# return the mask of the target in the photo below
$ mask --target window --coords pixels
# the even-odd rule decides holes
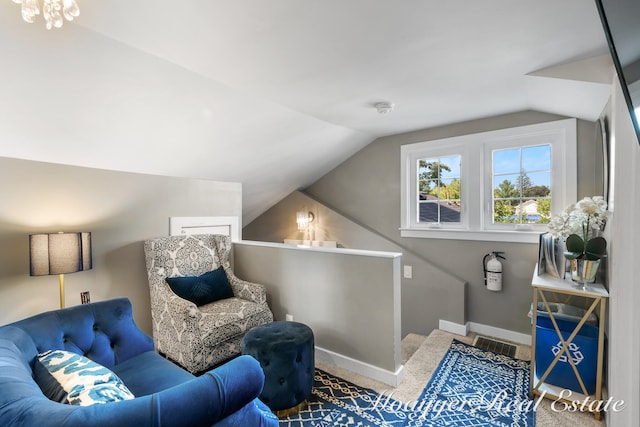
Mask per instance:
[[[418,222],[434,224],[447,223],[460,223],[461,211],[461,204],[460,155],[425,159],[418,159],[418,209],[417,216]]]
[[[551,215],[562,210],[568,204],[576,199],[576,119],[570,119],[401,146],[402,168],[402,203],[401,236],[406,237],[417,237],[501,241],[526,242],[537,243],[539,233],[544,231]]]
[[[493,180],[492,197],[492,218],[493,224],[533,224],[548,223],[550,218],[551,168],[551,144],[495,150],[492,154]]]

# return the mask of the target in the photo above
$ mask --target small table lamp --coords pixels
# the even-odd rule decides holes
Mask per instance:
[[[64,308],[65,304],[64,289],[64,274],[92,269],[91,237],[91,233],[61,233],[47,234],[33,234],[29,236],[30,260],[30,276],[52,275],[59,274],[60,298],[60,307]]]

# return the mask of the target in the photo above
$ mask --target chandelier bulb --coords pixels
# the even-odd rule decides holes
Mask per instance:
[[[59,28],[63,26],[64,20],[71,21],[80,14],[78,3],[74,0],[43,0],[42,10],[42,14],[45,20],[46,29]],[[25,22],[34,24],[36,15],[40,15],[40,8],[38,0],[13,0],[14,3],[21,4],[22,17]]]

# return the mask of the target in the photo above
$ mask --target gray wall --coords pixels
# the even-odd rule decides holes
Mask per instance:
[[[530,282],[537,255],[537,245],[531,244],[408,238],[400,238],[400,147],[405,144],[482,132],[562,119],[566,117],[531,111],[526,111],[380,138],[347,160],[306,189],[307,194],[364,227],[394,242],[406,251],[418,254],[453,277],[467,282],[465,320],[523,333],[531,333],[527,315],[531,300]],[[600,149],[596,141],[595,123],[578,120],[578,196],[601,194],[601,168],[598,164]],[[483,256],[490,251],[504,251],[508,260],[504,262],[503,291],[498,293],[487,291],[484,286],[481,264]],[[260,240],[262,235],[270,235],[268,223],[262,224],[259,218],[247,226],[246,238]],[[403,306],[403,319],[421,318],[425,302],[413,299],[412,304]],[[421,326],[409,323],[403,332],[426,333],[434,327],[430,324]],[[411,285],[403,278],[403,288],[428,286],[428,280],[412,280]],[[426,302],[429,289],[415,290],[414,295],[422,295]],[[414,268],[414,277],[422,278],[425,273]]]
[[[394,242],[352,221],[301,192],[294,192],[263,214],[259,221],[254,221],[243,229],[243,239],[248,240],[258,240],[274,242],[281,242],[285,239],[337,241],[340,247],[349,248],[365,248],[396,252],[403,252],[402,263],[413,267],[413,279],[402,279],[401,296],[402,320],[402,336],[406,335],[410,332],[427,333],[438,326],[439,320],[446,320],[459,324],[465,324],[465,282],[442,270],[419,255],[406,250]],[[308,231],[298,231],[295,221],[295,213],[300,210],[309,210],[316,216]]]
[[[242,215],[242,191],[240,183],[227,183],[126,173],[5,158],[0,157],[0,310],[0,325],[45,311],[59,308],[58,276],[29,277],[28,235],[32,233],[66,231],[92,231],[93,255],[93,270],[65,275],[66,306],[80,305],[80,291],[91,291],[92,302],[122,296],[132,299],[136,323],[147,333],[151,333],[150,306],[142,243],[147,238],[168,235],[170,216]]]
[[[243,279],[264,284],[267,290],[269,304],[276,320],[285,320],[285,314],[293,314],[293,320],[308,324],[313,329],[316,346],[393,373],[401,367],[400,335],[400,254],[386,253],[349,253],[345,250],[302,248],[284,245],[261,245],[250,242],[234,243],[234,261],[236,274]]]

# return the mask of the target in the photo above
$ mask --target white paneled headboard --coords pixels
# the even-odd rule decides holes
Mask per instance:
[[[170,235],[195,234],[220,234],[229,235],[234,242],[240,240],[240,224],[238,216],[214,216],[210,217],[170,217]]]

